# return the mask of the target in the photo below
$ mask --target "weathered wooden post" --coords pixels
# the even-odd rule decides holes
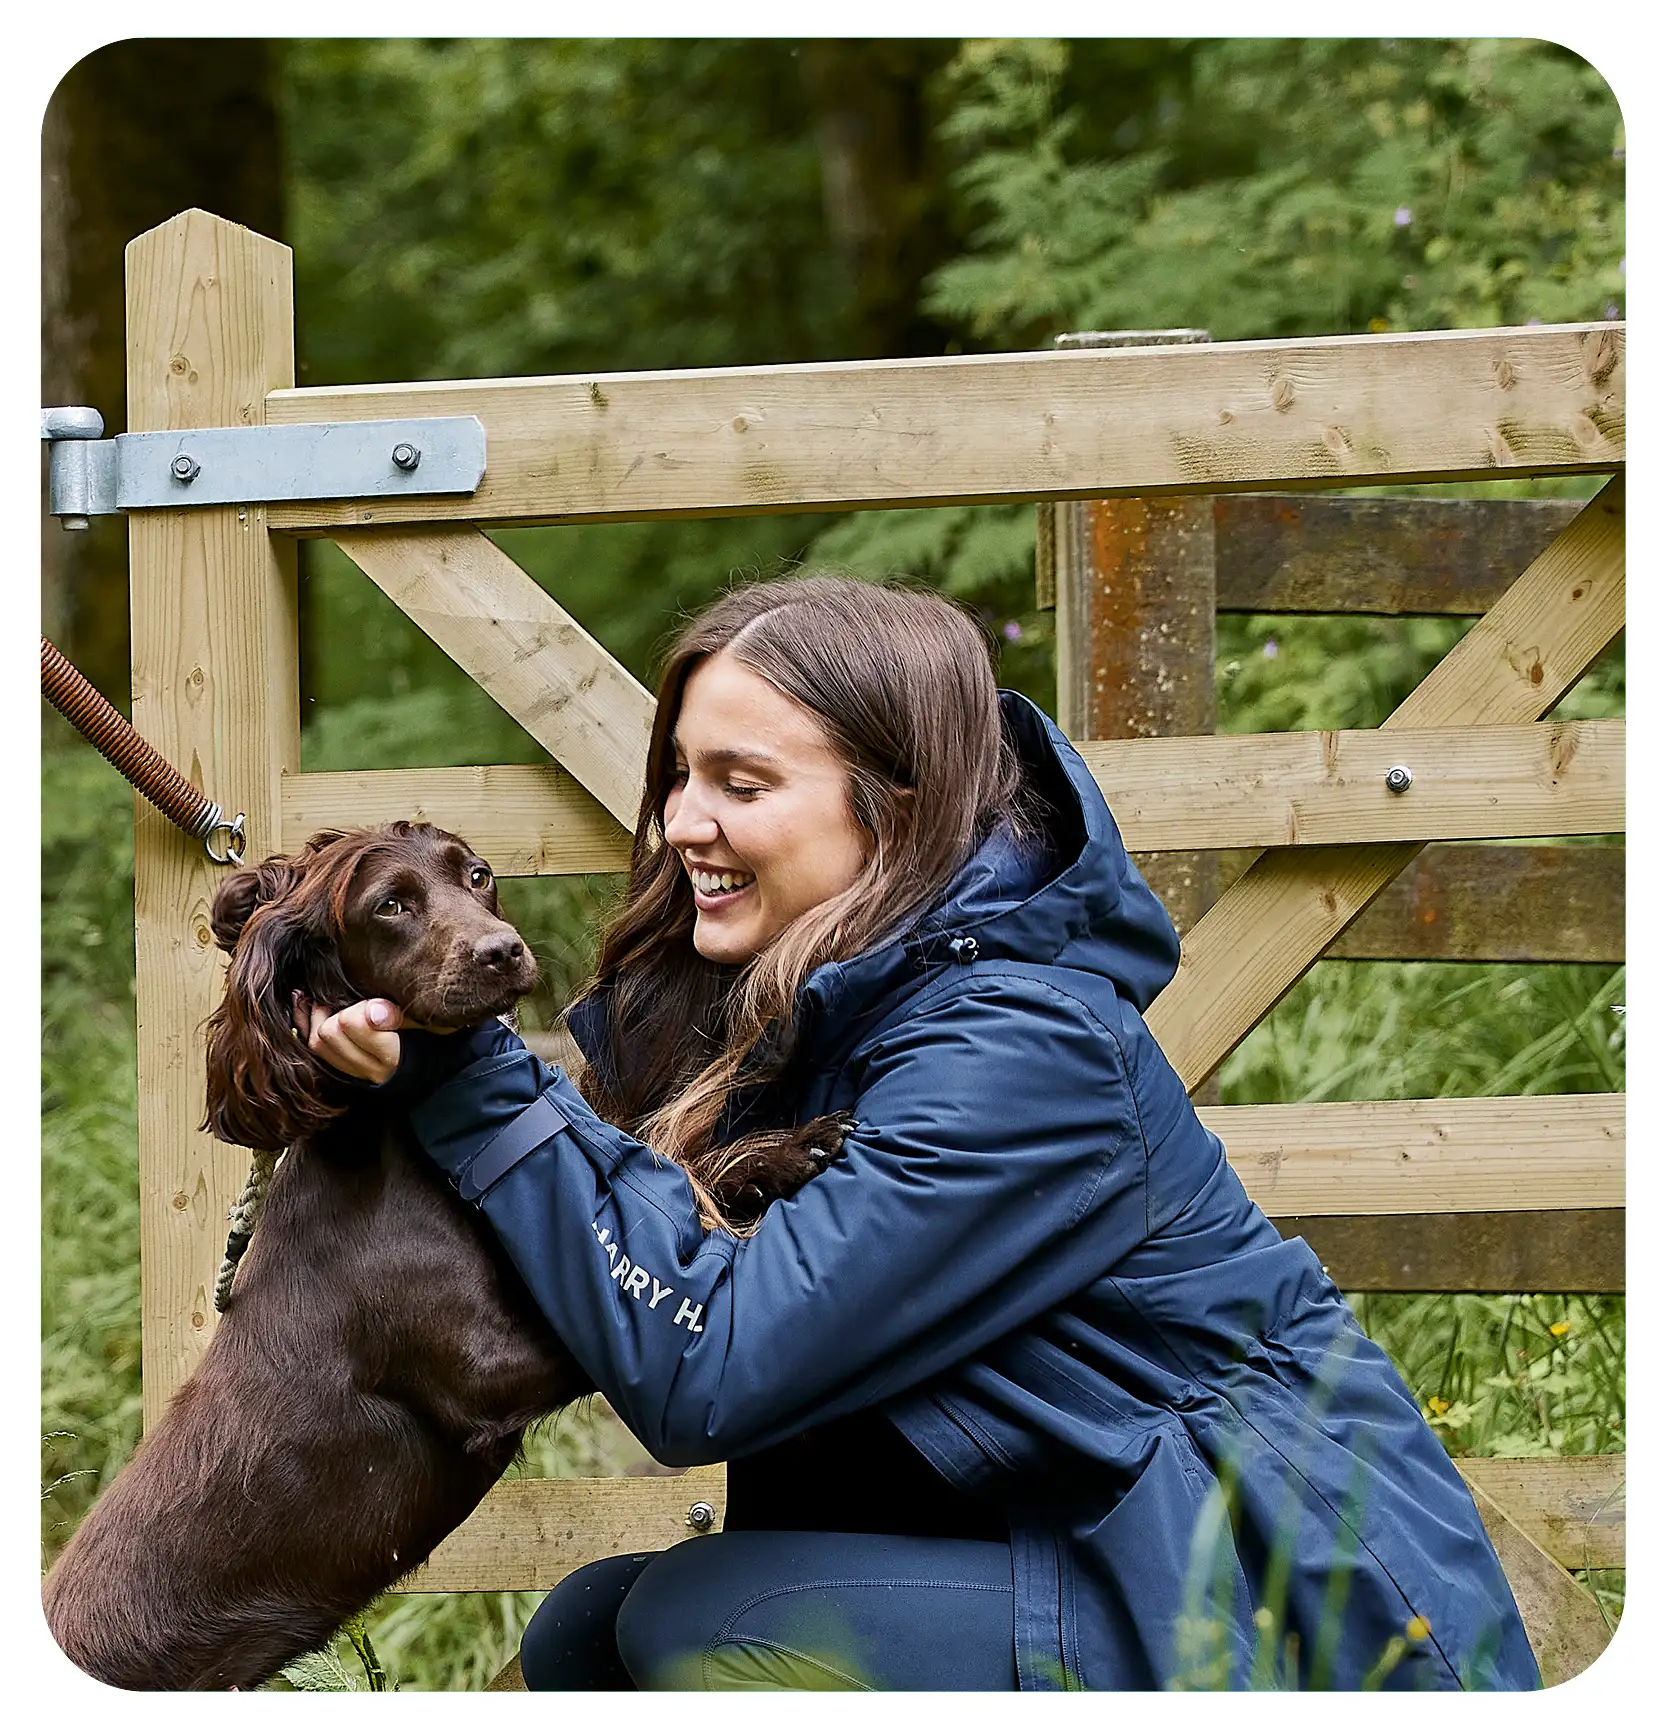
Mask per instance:
[[[1217,723],[1214,678],[1216,589],[1214,500],[1208,496],[1120,497],[1053,503],[1039,506],[1038,563],[1039,604],[1055,606],[1058,721],[1069,738],[1080,740],[1212,734]],[[1137,854],[1135,861],[1183,934],[1216,898],[1218,873],[1213,852]],[[1055,339],[1061,349],[1145,347],[1209,342],[1204,330],[1072,333]]]
[[[281,778],[299,766],[294,541],[268,536],[265,507],[229,505],[135,511],[129,520],[134,725],[147,740],[231,814],[245,813],[248,857],[256,860],[279,847]],[[135,797],[135,894],[143,1396],[147,1427],[194,1365],[211,1332],[213,1279],[224,1244],[226,1212],[247,1173],[247,1157],[202,1133],[204,1078],[201,1025],[218,998],[221,968],[208,923],[209,904],[225,870],[141,798]],[[201,210],[189,210],[130,242],[126,254],[128,432],[264,424],[266,392],[294,383],[292,270],[289,248]]]

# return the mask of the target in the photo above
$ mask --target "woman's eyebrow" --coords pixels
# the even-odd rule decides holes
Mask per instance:
[[[704,767],[718,767],[744,765],[768,768],[779,765],[779,757],[761,747],[717,747],[695,752],[691,760],[697,761]],[[673,749],[680,755],[688,757],[681,743],[674,735],[672,741]]]

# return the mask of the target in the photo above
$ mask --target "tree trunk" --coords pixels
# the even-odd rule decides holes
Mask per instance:
[[[283,208],[273,46],[263,40],[229,39],[125,39],[83,58],[59,83],[46,110],[42,138],[42,406],[87,405],[102,413],[107,438],[125,430],[124,251],[127,241],[189,207],[201,207],[274,238],[283,238]],[[88,531],[68,534],[46,511],[43,485],[42,627],[109,700],[130,711],[126,527],[120,516],[94,518]]]
[[[818,39],[802,44],[803,80],[811,101],[822,166],[824,208],[829,230],[848,277],[852,296],[852,331],[863,357],[941,354],[947,331],[919,310],[925,276],[952,254],[944,167],[936,141],[928,84],[956,46],[946,41]]]

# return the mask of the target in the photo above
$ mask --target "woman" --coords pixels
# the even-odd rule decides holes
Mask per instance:
[[[411,1124],[440,1169],[487,1218],[556,1329],[650,1452],[669,1464],[731,1461],[724,1533],[579,1570],[548,1596],[526,1633],[522,1667],[531,1687],[996,1689],[1536,1687],[1539,1676],[1508,1588],[1464,1486],[1404,1387],[1301,1240],[1284,1241],[1249,1199],[1140,1017],[1179,961],[1172,925],[1133,867],[1087,767],[1039,709],[994,685],[984,638],[959,610],[931,595],[818,576],[730,592],[683,632],[662,678],[627,899],[568,1024],[589,1065],[578,1087],[495,1023],[450,1041],[398,1035],[398,1011],[381,1002],[309,1017],[311,1048],[351,1074],[413,1092]],[[845,1128],[841,1156],[744,1234],[723,1228],[705,1186],[726,1161],[766,1154],[798,1126]]]

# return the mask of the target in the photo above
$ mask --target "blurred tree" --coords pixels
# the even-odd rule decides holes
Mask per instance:
[[[920,291],[927,275],[955,251],[933,98],[939,70],[952,58],[952,41],[818,39],[801,44],[800,62],[814,110],[826,225],[845,273],[851,298],[847,318],[853,355],[875,357],[942,353],[950,330],[922,308]]]
[[[131,238],[195,205],[282,239],[283,203],[272,53],[266,41],[242,39],[126,40],[97,49],[65,74],[48,104],[42,131],[42,404],[95,406],[104,417],[107,437],[125,430],[124,248]],[[69,534],[43,513],[43,627],[95,685],[125,712],[130,704],[126,537],[121,518],[98,518],[85,533]]]

